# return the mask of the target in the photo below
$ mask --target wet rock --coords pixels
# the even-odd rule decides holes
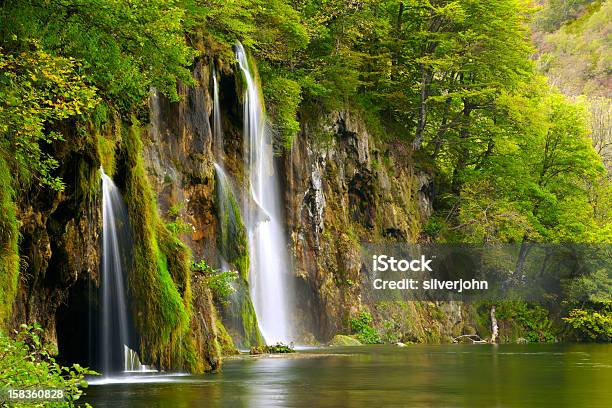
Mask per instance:
[[[360,341],[353,337],[346,335],[342,335],[338,334],[333,337],[329,344],[331,346],[359,346],[363,344]]]

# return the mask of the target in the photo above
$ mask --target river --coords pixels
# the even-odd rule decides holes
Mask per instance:
[[[612,344],[530,344],[523,345],[411,345],[401,348],[393,346],[370,346],[339,348],[321,348],[301,351],[292,355],[242,356],[226,360],[220,373],[195,376],[187,375],[145,375],[105,381],[94,380],[84,400],[97,407],[313,407],[516,407],[609,407],[612,400]]]

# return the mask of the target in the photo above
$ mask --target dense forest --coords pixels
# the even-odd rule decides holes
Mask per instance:
[[[235,348],[215,316],[197,322],[195,310],[209,303],[222,310],[231,276],[217,273],[204,252],[190,248],[191,224],[181,217],[185,210],[156,201],[157,187],[147,174],[145,129],[150,122],[151,94],[158,92],[164,106],[181,106],[192,88],[210,83],[197,72],[202,64],[218,69],[223,86],[237,69],[234,48],[239,41],[256,63],[276,158],[288,157],[307,134],[328,145],[337,135],[317,122],[337,112],[350,112],[361,119],[372,140],[372,170],[411,167],[401,180],[416,184],[416,173],[426,179],[427,211],[416,210],[404,233],[386,235],[384,239],[428,243],[513,244],[583,244],[603,246],[612,242],[612,129],[610,25],[611,2],[607,0],[409,0],[144,0],[5,0],[0,3],[0,325],[11,337],[0,337],[0,353],[13,356],[0,361],[0,379],[27,383],[26,376],[49,376],[49,385],[63,381],[47,342],[62,346],[62,334],[52,334],[56,325],[37,319],[35,293],[43,287],[51,300],[61,281],[74,285],[81,279],[52,254],[75,252],[82,263],[96,265],[86,242],[97,242],[84,225],[97,219],[95,202],[99,199],[100,167],[118,182],[125,197],[134,236],[134,276],[128,279],[130,296],[159,301],[132,305],[141,358],[162,367],[203,371],[217,368],[219,356]],[[612,341],[612,284],[608,269],[564,283],[564,299],[553,307],[520,303],[498,306],[498,314],[535,333],[529,340]],[[351,305],[347,320],[329,326],[361,335],[362,342],[381,342],[385,335],[374,331],[371,313]],[[340,245],[377,238],[366,223],[335,240]],[[356,276],[333,274],[340,294],[349,299]],[[68,386],[78,398],[78,381],[87,371],[79,367],[68,369]],[[219,331],[219,344],[212,348],[200,329],[212,322]],[[377,199],[366,197],[355,211],[366,215]],[[65,241],[54,242],[53,233],[69,228]],[[57,297],[58,306],[67,302],[68,294]],[[235,87],[244,86],[244,80],[237,74]],[[16,366],[23,367],[20,376],[13,376]],[[25,324],[16,338],[12,332]],[[235,265],[240,276],[247,274]]]

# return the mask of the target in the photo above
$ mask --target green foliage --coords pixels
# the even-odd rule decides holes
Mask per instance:
[[[496,315],[499,321],[504,321],[508,324],[514,324],[518,326],[517,337],[522,337],[531,342],[551,342],[555,341],[555,336],[552,331],[553,326],[549,316],[548,310],[536,304],[530,304],[520,301],[506,301],[498,304],[496,308]],[[508,336],[501,329],[500,336]],[[511,341],[517,339],[507,339]]]
[[[267,111],[278,128],[277,132],[282,145],[289,150],[296,135],[300,129],[300,125],[296,118],[297,113],[301,100],[301,86],[295,81],[288,78],[275,75],[271,72],[267,74],[260,66],[260,72],[262,76],[264,98],[268,107]]]
[[[370,313],[364,310],[357,315],[357,316],[350,319],[349,324],[352,332],[355,333],[358,340],[365,344],[376,344],[382,342],[378,333],[372,326],[373,319]]]
[[[594,2],[594,0],[547,0],[542,10],[538,13],[537,20],[538,25],[546,31],[553,31],[559,28],[562,24],[579,16],[587,4]]]
[[[14,203],[14,198],[13,181],[7,165],[0,154],[0,333],[10,318],[14,299],[16,294],[19,274],[19,260],[18,241],[19,237],[18,224],[16,216],[16,207]]]
[[[204,274],[206,284],[212,291],[216,299],[222,302],[226,302],[229,296],[236,292],[232,285],[238,277],[238,273],[234,271],[223,271],[213,268],[206,263],[204,259],[203,259],[198,262],[194,262],[192,266],[193,270]]]
[[[565,93],[573,96],[582,94],[592,96],[610,97],[609,80],[610,73],[609,68],[612,57],[612,51],[609,45],[609,33],[612,28],[612,22],[610,18],[612,11],[612,2],[606,0],[593,2],[587,7],[580,7],[574,8],[574,13],[562,14],[564,20],[569,20],[566,24],[557,30],[558,24],[551,25],[540,20],[536,26],[536,37],[538,46],[541,50],[538,60],[538,66],[556,85],[561,90]],[[543,9],[542,14],[546,15],[548,11],[554,11],[553,3],[565,3],[568,7],[587,3],[587,0],[574,0],[565,2],[555,1],[551,2],[551,7]],[[538,32],[540,29],[545,33]]]
[[[485,157],[459,171],[455,168],[449,178],[461,177],[461,197],[450,196],[454,206],[458,211],[457,224],[454,229],[462,234],[462,239],[474,242],[520,242],[524,239],[543,242],[600,242],[604,239],[606,222],[595,223],[588,186],[601,176],[604,170],[600,159],[592,147],[587,135],[586,114],[583,108],[569,102],[560,95],[545,95],[528,100],[523,97],[502,98],[498,103],[504,105],[513,120],[511,127],[503,131],[492,125],[488,132],[502,132],[492,142],[496,148],[484,150]]]
[[[174,203],[168,210],[167,215],[171,220],[170,222],[166,223],[166,227],[177,239],[182,234],[186,234],[192,232],[194,228],[193,225],[187,222],[183,221],[180,214],[184,206],[183,201],[178,203]]]
[[[73,407],[83,394],[83,388],[89,386],[83,376],[97,374],[93,371],[75,364],[70,367],[64,367],[57,363],[53,356],[58,352],[52,344],[43,342],[41,338],[43,331],[39,324],[34,324],[33,326],[21,325],[19,332],[15,332],[15,338],[10,338],[0,332],[0,382],[4,388],[28,389],[33,388],[52,388],[63,389],[66,400],[62,402],[32,404],[28,403],[19,403],[10,405],[16,407],[30,407],[34,406],[41,407]]]
[[[0,48],[0,152],[8,163],[16,178],[15,182],[27,182],[34,178],[40,183],[56,190],[63,190],[63,182],[52,173],[58,166],[58,161],[47,152],[50,144],[64,140],[62,134],[52,129],[55,123],[84,115],[96,105],[95,89],[87,84],[85,78],[78,73],[80,66],[75,59],[56,56],[42,50],[34,41],[25,51],[12,53],[8,50]]]
[[[254,49],[260,57],[273,61],[286,61],[294,51],[304,48],[308,41],[309,35],[306,28],[301,23],[301,16],[288,0],[234,0],[230,1],[218,0],[209,0],[200,6],[195,2],[187,2],[191,11],[192,23],[195,27],[206,27],[207,33],[219,42],[232,45],[239,39],[247,47]]]
[[[577,333],[579,339],[586,341],[612,342],[612,303],[609,303],[603,310],[581,309],[572,309],[569,313],[568,317],[563,318]]]
[[[290,346],[282,343],[278,343],[275,345],[269,345],[253,346],[250,350],[250,354],[254,355],[261,354],[280,354],[293,353],[296,351]]]
[[[610,276],[610,271],[602,269],[595,272],[587,276],[579,276],[567,282],[565,286],[565,296],[567,301],[571,304],[585,306],[595,306],[601,304],[612,304],[612,280]],[[605,256],[605,254],[600,254],[600,256]]]
[[[569,324],[577,338],[583,341],[612,342],[612,281],[609,271],[603,269],[587,276],[580,276],[567,282],[565,286],[565,298],[570,313],[562,319]]]
[[[4,40],[4,48],[22,50],[32,41],[37,41],[45,50],[61,56],[82,61],[80,72],[87,76],[89,83],[93,83],[103,98],[110,101],[124,113],[131,112],[146,101],[151,86],[155,87],[173,100],[177,100],[176,80],[192,83],[189,67],[195,53],[185,42],[184,29],[185,10],[179,1],[152,0],[147,2],[103,0],[49,2],[42,0],[25,2],[15,1],[4,2],[0,19],[0,35]]]
[[[227,356],[232,355],[239,354],[239,350],[235,346],[233,341],[220,319],[216,319],[215,322],[217,330],[217,335],[221,349],[222,356]]]

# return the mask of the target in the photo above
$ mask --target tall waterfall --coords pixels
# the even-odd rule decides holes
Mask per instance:
[[[272,144],[270,134],[266,130],[265,117],[259,89],[252,74],[244,47],[240,44],[236,45],[236,56],[246,82],[244,110],[245,166],[249,175],[249,185],[248,189],[252,200],[246,200],[245,222],[249,235],[250,271],[250,290],[261,332],[267,344],[281,342],[288,343],[291,339],[289,319],[288,276],[290,272],[285,239],[281,222],[281,213],[278,177],[274,170]]]
[[[105,375],[119,369],[124,356],[124,346],[129,343],[128,316],[125,288],[125,280],[122,264],[122,248],[128,243],[122,241],[124,237],[122,233],[127,223],[127,209],[118,189],[109,176],[108,177],[101,168],[103,197],[103,216],[101,291],[102,295],[101,310],[102,317],[101,322],[101,354],[102,370]]]
[[[141,364],[137,354],[127,346],[130,344],[130,335],[123,263],[128,255],[126,251],[130,244],[127,208],[119,190],[112,180],[101,167],[102,182],[103,218],[101,273],[101,325],[100,329],[101,339],[101,368],[104,375],[119,371],[149,371],[148,367]]]

